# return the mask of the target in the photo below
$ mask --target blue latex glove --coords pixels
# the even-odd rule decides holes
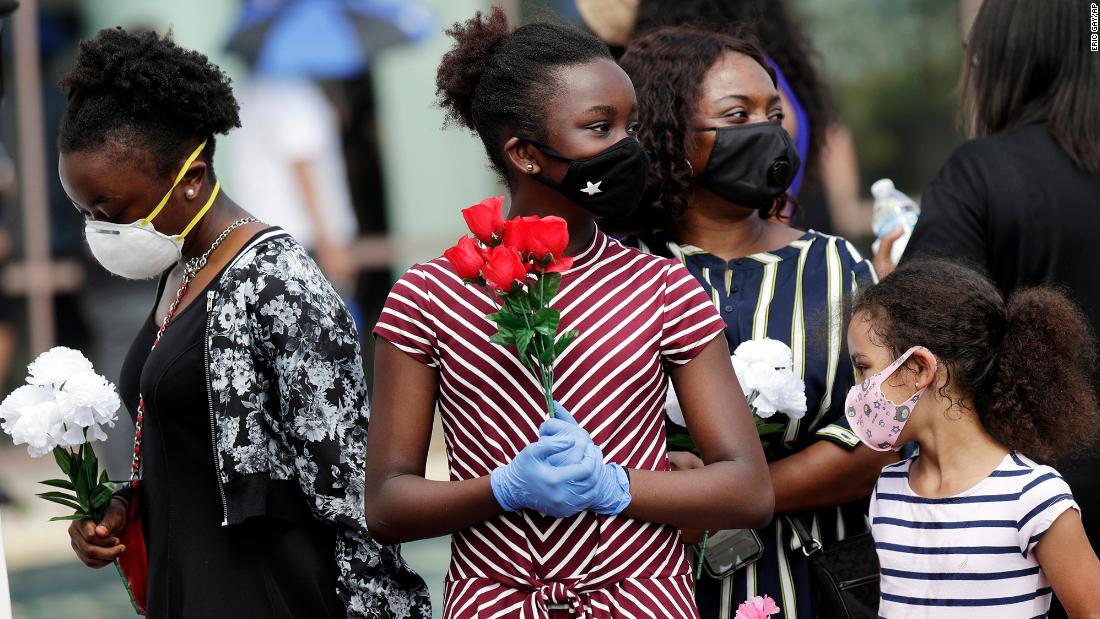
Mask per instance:
[[[591,502],[593,473],[601,463],[598,451],[586,449],[584,443],[577,444],[570,435],[556,432],[546,428],[543,424],[538,441],[527,446],[509,463],[492,470],[490,477],[491,487],[498,503],[507,511],[517,511],[526,508],[557,518],[570,517],[586,509]]]
[[[594,512],[605,515],[619,515],[630,503],[632,498],[630,493],[629,480],[625,469],[616,463],[604,463],[603,453],[593,442],[590,434],[577,423],[569,411],[554,401],[555,417],[544,422],[541,431],[568,438],[575,445],[583,447],[587,461],[596,462],[591,471],[590,490],[584,495],[588,502],[585,507]]]

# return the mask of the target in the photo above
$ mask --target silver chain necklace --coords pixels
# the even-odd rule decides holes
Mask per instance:
[[[187,261],[184,266],[184,280],[189,281],[206,265],[210,256],[220,244],[237,228],[246,224],[258,221],[255,217],[246,217],[235,221],[228,226],[212,243],[208,249],[200,256]]]
[[[176,296],[168,309],[157,340],[173,317],[178,306],[187,292],[190,283],[200,270],[206,266],[209,258],[217,247],[237,228],[246,224],[258,221],[255,217],[245,217],[232,223],[215,239],[211,245],[201,256],[188,260],[184,265],[184,269]]]

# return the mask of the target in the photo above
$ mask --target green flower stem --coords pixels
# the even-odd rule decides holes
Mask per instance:
[[[117,559],[113,562],[117,573],[122,581],[135,613],[142,614],[128,580],[126,578]]]
[[[709,540],[709,531],[705,531],[703,539],[700,546],[695,575],[695,580],[697,581],[701,578],[704,564],[705,551]]]
[[[547,411],[549,418],[554,418],[553,397],[552,393],[553,377],[553,368],[552,364],[547,364],[542,366],[543,385],[546,402]]]
[[[528,364],[526,358],[524,361],[537,374],[544,391],[548,394],[548,390],[545,375],[542,369],[542,365],[539,361],[540,345],[542,340],[541,335],[537,335],[531,340],[531,345],[534,349],[534,353],[530,355],[532,360]],[[532,333],[536,333],[531,326],[530,317],[533,308],[527,303],[527,307],[523,309],[522,313],[525,325]],[[553,417],[552,403],[551,396],[547,395],[547,409],[549,417]],[[540,293],[540,300],[541,296],[543,280],[539,277]]]
[[[531,344],[536,352],[532,356],[532,369],[536,371],[544,392],[546,408],[548,418],[554,418],[552,387],[553,383],[553,371],[552,364],[543,364],[540,360],[542,353],[548,349],[543,345],[545,336],[536,332]],[[540,302],[538,310],[549,305],[544,305],[545,287],[545,272],[538,279],[539,290],[538,295]],[[524,319],[528,329],[531,329],[529,317],[530,313],[539,311],[528,303],[528,311],[524,312]],[[552,349],[554,340],[550,337],[550,342],[546,344]]]

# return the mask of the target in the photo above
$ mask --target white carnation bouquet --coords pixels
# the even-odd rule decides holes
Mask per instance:
[[[793,373],[793,355],[791,349],[783,342],[767,338],[742,342],[731,357],[736,376],[746,397],[764,448],[768,449],[768,441],[763,437],[783,431],[787,423],[770,421],[778,412],[793,420],[802,418],[807,410],[804,382]],[[666,403],[666,412],[672,421],[681,426],[687,426],[674,388],[669,387]],[[668,439],[670,447],[695,451],[695,443],[687,433],[670,435]],[[696,581],[702,576],[705,555],[710,537],[710,532],[706,530],[699,546],[695,575]],[[759,612],[753,610],[751,603],[741,604],[736,615],[741,617],[752,611],[754,617],[770,617],[763,610],[764,601],[757,598],[753,603],[759,600]],[[773,612],[780,612],[773,602],[769,608],[775,607]]]
[[[100,471],[98,460],[90,443],[108,439],[102,426],[114,426],[120,406],[120,400],[114,385],[94,371],[92,363],[79,351],[63,347],[56,347],[40,355],[29,367],[26,384],[16,389],[0,403],[0,428],[12,438],[15,445],[26,445],[31,457],[39,457],[52,452],[59,467],[67,478],[46,480],[41,483],[58,490],[42,493],[39,497],[75,510],[74,515],[55,517],[50,520],[101,520],[117,484],[110,482],[106,470]]]
[[[762,437],[782,431],[787,423],[770,421],[779,412],[790,419],[800,419],[806,414],[807,408],[804,382],[793,373],[793,355],[791,349],[783,342],[768,338],[742,342],[731,357],[736,376],[746,397],[755,421],[758,433]],[[667,396],[666,411],[672,421],[681,426],[687,426],[674,389],[670,385]],[[670,446],[694,450],[695,446],[689,435],[670,436]],[[769,442],[763,441],[765,449]]]

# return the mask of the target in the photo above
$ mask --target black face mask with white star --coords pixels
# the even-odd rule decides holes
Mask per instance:
[[[649,158],[639,141],[633,137],[627,137],[592,158],[580,160],[566,157],[552,148],[528,139],[534,146],[547,155],[570,163],[567,171],[560,184],[540,173],[534,178],[553,188],[599,217],[623,219],[635,213],[645,193],[649,167]]]

